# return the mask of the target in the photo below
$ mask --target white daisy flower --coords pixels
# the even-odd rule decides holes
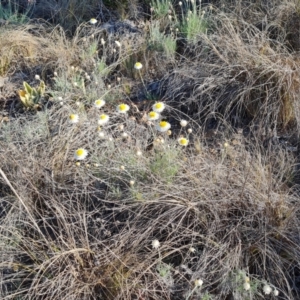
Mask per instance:
[[[108,123],[109,119],[109,116],[105,114],[102,114],[99,116],[98,125],[103,125],[107,123]]]
[[[127,113],[130,108],[129,105],[122,103],[123,104],[119,104],[117,107],[117,111],[120,113]]]
[[[90,24],[94,25],[95,23],[96,25],[97,21],[95,18],[91,18],[89,22],[90,22]]]
[[[136,62],[134,66],[135,69],[138,70],[142,69],[143,66],[140,62]]]
[[[69,117],[69,121],[71,124],[75,124],[79,122],[79,116],[76,114],[70,114]]]
[[[87,157],[88,153],[88,151],[83,148],[80,148],[76,150],[74,155],[75,159],[79,160],[83,160]]]
[[[153,111],[158,112],[156,113],[161,113],[165,108],[165,104],[162,102],[156,102],[152,107]]]
[[[156,239],[152,241],[152,246],[154,249],[158,249],[160,246],[160,242]]]
[[[263,288],[263,291],[265,295],[269,295],[272,291],[272,288],[267,284],[265,284]]]
[[[157,128],[157,130],[161,132],[165,132],[169,130],[171,126],[170,123],[169,123],[166,121],[160,121],[156,128]]]
[[[156,120],[158,120],[160,116],[160,114],[154,111],[150,111],[147,116],[147,119],[151,121]]]
[[[180,137],[178,140],[179,145],[183,146],[187,146],[189,142],[188,139],[184,138],[185,137]]]
[[[95,99],[94,106],[97,108],[101,108],[107,103],[105,101],[101,99],[97,99],[96,101]]]

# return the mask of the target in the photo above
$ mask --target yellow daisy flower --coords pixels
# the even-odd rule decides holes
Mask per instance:
[[[183,137],[182,137],[178,139],[178,143],[182,146],[187,146],[189,142],[188,139],[187,139]]]
[[[79,116],[76,114],[70,114],[69,117],[69,121],[71,124],[75,124],[79,122]]]
[[[154,120],[158,120],[160,116],[160,114],[154,111],[152,111],[148,113],[147,118],[148,120],[152,121]]]
[[[162,102],[156,102],[152,107],[153,111],[158,112],[156,113],[161,113],[165,108],[165,104]]]
[[[129,105],[122,103],[123,104],[119,104],[117,107],[117,111],[120,113],[127,113],[130,108]]]
[[[166,121],[160,121],[156,128],[157,128],[157,130],[161,132],[165,132],[169,130],[171,126],[170,123],[169,123]]]
[[[79,160],[83,160],[87,157],[88,153],[88,151],[83,148],[80,148],[76,150],[74,154],[75,159]]]
[[[135,69],[138,70],[142,69],[143,66],[140,62],[136,62],[134,66]]]
[[[103,125],[107,123],[108,123],[109,119],[109,116],[105,114],[101,114],[99,117],[98,123],[99,125]]]
[[[94,106],[97,108],[102,108],[105,104],[106,102],[105,101],[101,99],[97,99],[96,101],[95,99]]]

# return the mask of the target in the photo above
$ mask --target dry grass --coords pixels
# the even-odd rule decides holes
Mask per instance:
[[[180,24],[173,24],[167,16],[147,24],[140,30],[112,30],[107,24],[103,27],[84,23],[74,29],[72,36],[60,26],[54,27],[45,23],[1,27],[0,66],[1,76],[9,75],[18,90],[24,80],[35,86],[37,72],[48,86],[41,111],[20,111],[17,98],[5,99],[1,114],[9,117],[0,126],[0,299],[85,299],[168,299],[173,300],[190,299],[298,299],[300,294],[299,278],[299,198],[298,135],[292,140],[285,136],[298,131],[300,120],[297,97],[299,92],[298,55],[292,48],[286,29],[278,25],[290,14],[297,16],[296,3],[274,4],[251,2],[250,8],[254,14],[253,20],[245,11],[245,1],[230,1],[236,10],[222,7],[222,1],[216,1],[206,17],[207,34],[202,30],[189,40],[184,32],[174,31]],[[157,130],[157,122],[147,121],[147,114],[156,100],[162,100],[166,105],[161,118],[170,122],[172,132],[162,133]],[[269,8],[270,28],[283,28],[280,35],[271,38],[273,32],[258,29],[256,23],[265,8]],[[159,44],[160,37],[176,39],[177,53],[171,55]],[[77,163],[73,153],[81,146],[88,151],[87,158]],[[101,112],[110,115],[109,123],[99,128],[98,121]],[[127,103],[131,107],[127,114],[118,113],[115,106],[121,103]],[[100,110],[92,105],[99,97],[107,102]],[[171,10],[179,15],[171,20],[180,21],[182,11],[176,4]],[[177,141],[180,136],[189,139],[189,146],[181,147]],[[71,125],[69,114],[78,114],[79,122]],[[73,11],[79,21],[89,12]],[[138,72],[134,67],[135,61],[141,61],[144,67]],[[161,32],[156,33],[146,31],[154,24]],[[264,294],[266,284],[273,288],[270,295]],[[180,119],[188,120],[187,127],[180,127]],[[135,1],[133,6],[142,8],[145,3]],[[1,99],[5,97],[6,85],[0,91]],[[159,247],[153,247],[153,240],[159,241]],[[70,0],[69,5],[78,3]]]

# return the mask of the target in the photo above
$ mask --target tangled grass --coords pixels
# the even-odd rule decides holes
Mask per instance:
[[[300,294],[299,275],[299,181],[298,148],[299,111],[298,104],[298,56],[287,25],[281,25],[288,15],[299,18],[297,2],[276,3],[250,1],[251,16],[244,1],[230,1],[224,9],[222,1],[214,1],[211,7],[196,2],[172,3],[155,1],[151,9],[146,3],[137,1],[132,4],[136,8],[135,17],[146,6],[144,17],[148,23],[139,28],[137,23],[91,24],[87,21],[73,30],[51,25],[41,20],[39,24],[7,25],[0,27],[0,34],[6,42],[0,44],[0,76],[7,76],[9,83],[1,85],[0,153],[0,299],[141,299],[237,299],[298,299]],[[17,91],[25,80],[35,87],[42,78],[46,83],[46,92],[38,110],[23,108],[20,101],[11,91],[10,83]],[[187,35],[189,9],[206,19],[191,37]],[[261,29],[257,23],[268,8],[268,23]],[[75,19],[84,21],[94,3],[88,7]],[[111,2],[103,1],[99,15],[104,14],[104,7],[113,7]],[[129,5],[125,0],[121,12],[126,15]],[[117,17],[118,10],[109,12]],[[163,43],[170,40],[170,48]]]

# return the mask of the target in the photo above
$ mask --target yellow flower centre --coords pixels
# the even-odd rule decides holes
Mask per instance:
[[[79,157],[83,155],[84,153],[84,149],[78,149],[76,152],[77,156],[79,156]]]
[[[127,104],[120,104],[119,107],[120,111],[125,111],[127,106],[125,105]]]
[[[159,123],[160,127],[164,128],[168,126],[168,122],[164,121],[162,121]]]
[[[71,119],[69,120],[75,120],[76,119],[76,115],[72,114],[71,114],[69,118]]]
[[[158,103],[156,104],[155,105],[156,110],[157,109],[161,109],[163,107],[162,103]]]
[[[152,111],[152,112],[149,113],[149,117],[152,118],[154,118],[156,115],[156,113]]]
[[[103,114],[103,115],[100,116],[101,121],[102,120],[104,120],[108,117],[107,116]]]
[[[182,137],[179,141],[180,144],[184,146],[187,145],[187,139],[183,138]]]

